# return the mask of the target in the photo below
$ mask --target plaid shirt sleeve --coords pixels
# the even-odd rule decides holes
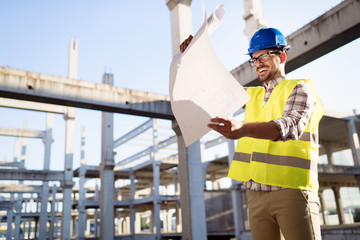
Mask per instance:
[[[308,84],[304,82],[300,82],[294,89],[290,95],[285,105],[283,114],[282,118],[271,120],[278,126],[281,136],[277,141],[295,140],[299,139],[307,126],[313,110],[315,105],[315,98]]]

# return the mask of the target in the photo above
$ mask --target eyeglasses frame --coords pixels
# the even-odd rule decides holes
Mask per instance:
[[[257,57],[251,57],[251,58],[248,62],[251,67],[254,67],[257,60],[258,61],[261,63],[266,63],[264,62],[268,61],[269,58],[268,58],[264,61],[261,60],[262,56],[265,54],[270,55],[272,54],[281,55],[282,52],[276,51],[271,51],[264,53],[260,55]]]

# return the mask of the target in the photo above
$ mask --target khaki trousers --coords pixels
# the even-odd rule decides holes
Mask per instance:
[[[284,189],[276,191],[266,192],[246,190],[246,193],[248,205],[250,226],[253,240],[278,240],[282,239],[281,233],[286,240],[321,240],[321,234],[319,218],[319,201],[316,193],[294,189]]]

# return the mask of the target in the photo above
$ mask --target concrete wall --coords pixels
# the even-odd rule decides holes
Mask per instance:
[[[360,224],[355,224],[351,226],[337,226],[339,227],[334,226],[333,225],[331,229],[326,228],[328,227],[323,227],[322,230],[322,240],[359,240],[360,238]]]
[[[206,215],[207,231],[211,232],[230,231],[228,230],[234,231],[234,222],[232,202],[231,195],[230,191],[211,191],[207,192],[204,192]]]

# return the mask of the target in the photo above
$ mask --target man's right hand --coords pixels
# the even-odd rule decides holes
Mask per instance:
[[[189,37],[181,43],[180,47],[179,45],[180,51],[181,53],[185,51],[185,50],[188,46],[193,38],[192,34],[191,36],[190,34]]]

